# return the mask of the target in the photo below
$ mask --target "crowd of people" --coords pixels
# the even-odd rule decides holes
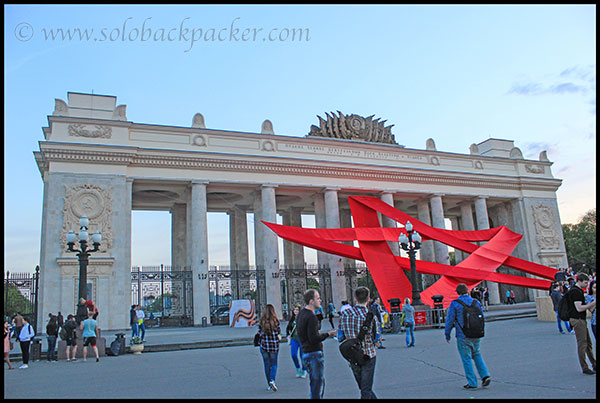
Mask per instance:
[[[88,347],[92,348],[95,354],[97,363],[99,359],[99,354],[97,346],[97,339],[99,334],[97,318],[99,313],[93,301],[81,298],[78,303],[76,315],[68,314],[66,323],[60,310],[56,315],[49,313],[45,331],[47,343],[46,361],[55,363],[58,359],[57,354],[57,342],[59,337],[66,342],[66,361],[77,361],[76,355],[77,351],[77,329],[82,330],[83,346],[83,361],[86,361]],[[19,342],[23,364],[17,368],[22,369],[29,369],[30,351],[30,346],[36,335],[35,328],[29,322],[26,316],[18,312],[12,318],[4,317],[4,356],[10,370],[14,369],[10,360],[10,352],[14,347],[12,339]]]

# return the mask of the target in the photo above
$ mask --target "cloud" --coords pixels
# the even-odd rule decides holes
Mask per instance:
[[[538,158],[541,151],[546,151],[549,156],[554,154],[556,151],[558,154],[558,144],[554,143],[555,144],[543,142],[524,142],[521,147],[522,151],[525,156],[529,156],[529,158],[536,159]]]

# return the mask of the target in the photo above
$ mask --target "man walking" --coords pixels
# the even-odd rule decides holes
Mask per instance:
[[[76,357],[77,347],[77,338],[76,329],[77,325],[75,316],[70,313],[67,317],[67,321],[64,325],[64,329],[65,329],[67,333],[66,344],[66,357],[67,361],[77,361]]]
[[[137,314],[136,310],[136,306],[135,304],[131,306],[130,313],[130,324],[132,328],[132,333],[131,337],[134,338],[132,337],[138,336],[139,331],[138,324]]]
[[[464,385],[465,389],[477,389],[477,378],[474,371],[473,362],[474,361],[481,380],[484,387],[489,385],[491,380],[489,373],[480,351],[480,338],[467,338],[464,333],[465,325],[463,314],[465,307],[459,301],[469,306],[473,303],[474,299],[468,295],[468,287],[463,282],[457,286],[456,291],[459,297],[451,303],[448,309],[447,317],[445,327],[445,336],[447,343],[450,343],[452,329],[453,329],[457,323],[455,336],[457,340],[458,351],[462,361],[463,367],[468,383]],[[483,320],[483,312],[481,308],[481,304],[475,300],[475,303],[481,312]]]
[[[145,317],[145,314],[140,305],[138,303],[136,310],[137,317],[138,323],[137,322],[138,330],[138,336],[140,331],[141,331],[141,337],[142,341],[144,341],[146,328],[145,327],[144,321]]]
[[[336,331],[335,328],[327,333],[318,333],[319,322],[314,312],[321,307],[321,299],[318,291],[309,288],[304,294],[304,301],[306,305],[299,313],[296,319],[296,327],[299,339],[302,345],[302,360],[304,365],[308,370],[310,381],[310,396],[314,399],[319,399],[323,397],[325,384],[324,373],[324,358],[322,341],[328,337],[335,335]]]
[[[552,291],[550,296],[556,316],[558,329],[561,334],[565,334],[565,331],[562,330],[561,322],[564,322],[567,332],[574,334],[574,332],[567,321],[561,321],[558,312],[558,306],[560,301],[563,297],[563,295],[559,290],[563,287],[559,284],[553,284]]]
[[[592,341],[588,330],[586,316],[586,310],[592,311],[596,305],[596,300],[585,305],[585,296],[582,289],[588,287],[589,283],[589,277],[584,273],[578,273],[576,276],[576,283],[570,288],[568,292],[563,298],[567,298],[569,310],[569,322],[572,328],[575,332],[577,343],[577,348],[580,365],[584,374],[593,376],[596,372],[596,361],[594,355]],[[586,355],[592,365],[592,369],[590,369],[586,361]]]
[[[376,346],[379,342],[374,342],[381,336],[380,329],[379,318],[374,315],[371,328],[366,334],[361,345],[363,353],[371,358],[362,365],[349,364],[361,393],[361,399],[377,399],[376,395],[372,390],[376,359]],[[356,305],[352,308],[345,310],[340,317],[340,330],[343,334],[345,338],[351,339],[357,337],[369,311],[368,307],[369,295],[369,288],[362,286],[355,289],[355,299]]]
[[[87,347],[91,345],[93,347],[96,358],[96,362],[99,362],[99,355],[97,345],[97,339],[98,335],[97,328],[97,320],[93,319],[94,313],[92,312],[88,312],[88,319],[84,320],[81,324],[81,329],[83,329],[83,333],[82,336],[84,340],[83,361],[86,361],[87,355]]]

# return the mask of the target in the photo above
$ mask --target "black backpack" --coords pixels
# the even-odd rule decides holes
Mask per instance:
[[[484,337],[484,328],[485,322],[482,310],[479,306],[475,298],[470,305],[468,305],[460,299],[455,300],[463,306],[463,326],[461,329],[467,338],[479,338]],[[457,319],[457,323],[460,328],[460,324]]]
[[[374,316],[372,311],[369,311],[365,320],[356,338],[346,339],[340,343],[339,350],[343,357],[353,365],[363,366],[370,358],[369,356],[363,353],[362,346],[362,341],[369,330]]]
[[[560,300],[558,304],[558,315],[560,320],[568,322],[570,318],[569,309],[569,299],[567,298],[568,292],[560,299]]]

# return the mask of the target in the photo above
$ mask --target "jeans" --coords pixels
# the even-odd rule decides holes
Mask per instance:
[[[592,332],[594,336],[595,340],[596,338],[596,325],[594,324],[591,325]]]
[[[47,338],[48,343],[47,360],[49,361],[53,360],[57,360],[56,352],[55,350],[57,338],[57,336],[49,335]]]
[[[30,341],[20,341],[20,347],[22,352],[23,362],[24,365],[28,364],[29,360],[29,355]]]
[[[457,346],[462,362],[466,378],[470,386],[477,387],[477,378],[475,374],[472,361],[474,361],[480,377],[481,379],[490,375],[480,352],[480,339],[468,338],[457,338]]]
[[[376,357],[373,357],[362,366],[354,365],[350,364],[353,374],[361,392],[361,399],[376,399],[376,396],[372,390],[375,367],[376,361]]]
[[[267,352],[261,347],[260,349],[263,360],[264,366],[265,375],[268,383],[275,380],[277,369],[277,362],[278,352]]]
[[[131,325],[132,327],[132,338],[136,336],[138,336],[139,332],[139,328],[137,322]]]
[[[139,324],[138,327],[139,328],[138,332],[138,334],[140,329],[141,331],[141,339],[144,340],[146,328],[145,329],[145,325],[142,321],[142,324]]]
[[[561,325],[561,321],[559,317],[558,312],[557,310],[556,312],[556,316],[557,320],[558,328],[561,333],[563,333],[563,330]],[[565,325],[567,330],[567,332],[571,332],[571,328],[568,321],[562,321]]]
[[[291,355],[295,368],[298,369],[300,368],[300,363],[298,359],[298,352],[300,353],[300,357],[302,357],[302,347],[300,342],[294,339],[291,339],[290,344],[291,351]],[[302,363],[302,370],[306,370],[306,369],[303,362]]]
[[[305,353],[302,354],[302,360],[305,367],[306,367],[309,374],[310,382],[310,399],[319,399],[323,398],[325,384],[324,373],[324,355],[322,351],[315,351],[317,352]]]
[[[405,322],[406,332],[406,342],[407,346],[414,346],[414,330],[415,324],[412,322]],[[410,338],[410,343],[409,340],[409,336]]]

